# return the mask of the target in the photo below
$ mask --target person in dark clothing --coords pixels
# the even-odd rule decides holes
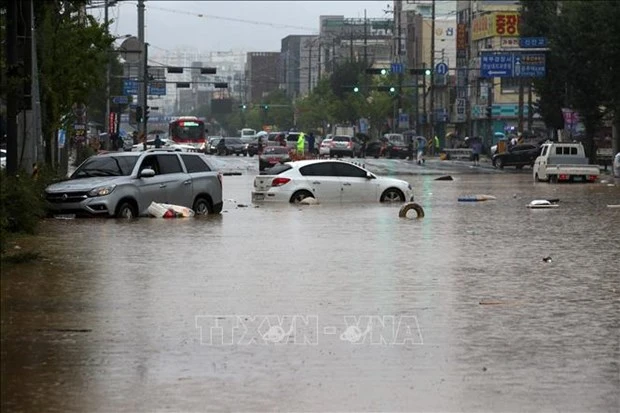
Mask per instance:
[[[156,137],[154,141],[155,148],[161,148],[163,143],[159,136],[160,135],[156,135]]]
[[[224,138],[221,138],[218,142],[216,147],[217,149],[217,154],[220,155],[226,155],[226,147]],[[260,139],[259,141],[259,153],[260,151]]]
[[[307,143],[308,141],[308,149],[310,156],[314,156],[315,154],[315,138],[313,132],[310,132],[308,136]]]

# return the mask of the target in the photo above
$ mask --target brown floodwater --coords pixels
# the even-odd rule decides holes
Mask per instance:
[[[4,268],[1,275],[2,412],[112,412],[317,411],[534,412],[550,411],[607,412],[620,410],[620,208],[607,208],[608,204],[620,204],[620,187],[603,184],[534,185],[528,173],[456,173],[454,181],[435,181],[435,175],[402,176],[414,185],[416,200],[426,210],[424,219],[398,218],[399,205],[251,205],[252,174],[224,177],[224,213],[199,219],[75,220],[44,220],[38,240],[42,260]],[[560,208],[534,211],[525,207],[532,199],[560,198]],[[496,201],[457,203],[458,196],[489,193]]]

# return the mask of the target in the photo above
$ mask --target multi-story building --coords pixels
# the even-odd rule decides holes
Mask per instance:
[[[365,61],[369,67],[373,66],[389,66],[395,52],[394,48],[396,44],[395,40],[394,23],[393,18],[347,18],[341,16],[320,16],[320,32],[318,41],[320,52],[317,56],[320,62],[319,66],[322,73],[330,73],[336,65],[347,60]]]
[[[524,103],[523,94],[519,93],[520,85],[526,84],[520,89],[529,96],[527,100],[535,99],[529,89],[529,80],[519,77],[515,72],[514,77],[500,77],[482,76],[481,67],[481,56],[490,52],[500,52],[504,55],[519,47],[519,2],[514,0],[457,0],[457,97],[467,102],[468,126],[465,133],[484,137],[488,144],[492,142],[497,133],[506,133],[521,128],[526,129],[520,119],[528,118],[530,104]],[[533,114],[529,118],[530,127],[534,118]]]
[[[245,97],[247,102],[256,103],[260,103],[262,98],[267,94],[275,90],[279,89],[280,81],[280,52],[248,52],[247,57],[245,74],[246,80],[246,90]]]
[[[281,43],[280,64],[281,88],[286,91],[287,96],[294,98],[298,96],[306,95],[316,83],[319,75],[319,63],[318,36],[298,35],[290,35],[282,39]]]
[[[180,67],[185,68],[182,74],[166,74],[166,80],[171,83],[166,84],[166,95],[156,100],[151,100],[149,104],[160,107],[165,114],[175,114],[181,107],[185,109],[192,108],[197,104],[197,100],[201,102],[205,95],[203,91],[215,92],[213,82],[228,82],[228,93],[237,96],[242,95],[244,85],[243,80],[244,76],[245,54],[239,51],[202,51],[194,49],[177,49],[160,53],[154,52],[149,56],[152,66]],[[218,72],[214,75],[200,75],[193,67],[215,67]],[[177,89],[174,82],[191,82],[197,81],[202,83],[192,83],[191,89]]]

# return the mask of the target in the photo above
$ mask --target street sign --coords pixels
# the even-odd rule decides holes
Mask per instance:
[[[462,123],[466,121],[466,99],[462,98],[457,98],[456,100],[455,98],[454,111],[454,123]]]
[[[392,63],[391,66],[391,72],[395,74],[401,74],[404,72],[404,68],[403,64],[399,63]]]
[[[112,99],[113,104],[122,105],[128,104],[128,96],[113,96]]]
[[[400,113],[398,119],[398,128],[401,129],[408,129],[409,127],[409,114],[407,113]]]
[[[547,38],[543,37],[521,37],[523,38],[519,38],[519,47],[524,48],[546,48],[547,46]]]
[[[514,63],[514,73],[515,77],[544,77],[545,73],[545,65],[546,57],[544,53],[522,53],[515,55]]]
[[[138,89],[139,83],[137,80],[131,79],[123,79],[123,94],[126,95],[137,95],[138,93]]]
[[[540,52],[482,52],[480,71],[480,76],[488,78],[497,77],[544,77],[546,69],[546,57],[544,53]]]
[[[481,77],[513,77],[513,59],[514,55],[511,53],[504,53],[482,52],[481,63]]]
[[[446,75],[448,72],[449,68],[447,64],[443,62],[439,62],[441,63],[436,64],[435,69],[435,73],[439,75]]]
[[[161,96],[166,95],[166,84],[164,80],[164,82],[150,81],[148,87],[148,95]]]

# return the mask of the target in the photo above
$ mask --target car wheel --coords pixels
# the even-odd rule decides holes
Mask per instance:
[[[310,197],[314,198],[313,197],[312,193],[306,190],[301,190],[296,192],[291,196],[290,203],[298,204],[299,203],[304,199]]]
[[[499,158],[495,160],[495,166],[500,169],[503,169],[504,165],[502,160],[503,159]]]
[[[395,188],[390,188],[383,192],[383,193],[380,198],[380,202],[403,202],[405,201],[405,197],[403,193],[399,190]]]
[[[212,207],[210,203],[206,198],[200,197],[195,200],[192,210],[193,209],[196,215],[206,215],[212,212]]]
[[[131,202],[125,201],[124,200],[117,208],[115,216],[118,218],[131,219],[137,217],[137,213],[136,208]]]
[[[221,202],[214,205],[213,206],[211,213],[214,214],[219,214],[222,212],[223,206],[223,202]]]

